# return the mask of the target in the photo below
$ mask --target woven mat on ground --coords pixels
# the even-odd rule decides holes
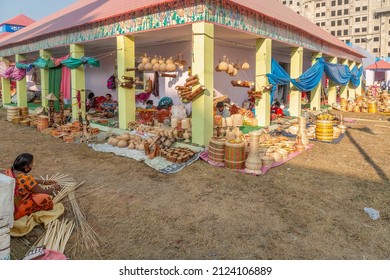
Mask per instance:
[[[331,144],[336,144],[340,143],[343,138],[344,138],[345,134],[346,133],[341,133],[339,137],[329,142],[330,141],[324,141],[316,139],[309,139],[310,141],[321,142]],[[295,138],[298,136],[294,134],[293,134],[283,131],[282,134],[283,136],[291,138]]]
[[[166,174],[170,174],[175,173],[181,170],[199,159],[199,151],[204,149],[200,149],[191,146],[190,148],[198,152],[191,159],[184,163],[177,164],[166,160],[166,159],[161,157],[157,157],[153,159],[149,159],[145,154],[144,151],[140,151],[126,148],[122,148],[114,147],[106,143],[104,144],[92,144],[91,147],[96,151],[102,152],[113,153],[117,155],[134,159],[138,161],[143,161],[147,165],[152,168],[162,173]],[[178,143],[175,147],[184,147],[188,145]]]
[[[55,203],[53,209],[54,210],[46,211],[38,211],[28,216],[22,217],[14,221],[14,225],[9,234],[14,237],[20,237],[26,235],[36,226],[43,223],[45,227],[52,221],[56,219],[61,216],[64,212],[64,207],[62,203]]]
[[[252,175],[262,175],[272,168],[277,167],[282,165],[286,162],[294,158],[303,152],[293,152],[295,153],[290,153],[288,156],[288,158],[280,162],[274,162],[272,166],[270,167],[261,167],[261,174],[248,173],[244,170],[246,169],[236,169],[236,171]],[[205,151],[200,154],[200,158],[210,164],[214,166],[220,167],[224,167],[224,163],[217,163],[209,159],[208,155],[208,151]],[[314,145],[313,144],[309,144],[309,145],[310,146],[305,149],[307,150],[311,149]]]

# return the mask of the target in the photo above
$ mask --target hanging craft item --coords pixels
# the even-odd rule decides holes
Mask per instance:
[[[194,75],[187,78],[185,83],[184,86],[176,86],[175,88],[178,92],[178,94],[180,98],[183,103],[187,103],[192,101],[205,91],[206,87],[202,85],[198,87],[194,90],[194,86],[199,85],[199,79],[198,75]]]
[[[226,56],[223,56],[223,60],[219,63],[218,68],[219,71],[227,71],[228,69],[228,63],[226,62],[227,58]]]
[[[246,59],[243,61],[246,61],[242,64],[241,69],[246,70],[248,70],[250,67],[251,66],[247,63]]]
[[[245,81],[239,80],[232,80],[231,83],[234,87],[248,87],[248,88],[252,86],[253,86],[253,82],[248,81],[244,80]]]
[[[51,93],[45,97],[45,98],[49,100],[49,121],[48,126],[51,127],[54,125],[54,101],[56,101],[58,100],[56,96],[52,93]]]
[[[252,89],[247,91],[248,95],[248,98],[253,98],[260,99],[262,98],[262,94],[264,94],[260,91],[255,91],[255,90],[253,87]]]
[[[117,82],[118,86],[124,88],[132,89],[134,86],[134,78],[132,77],[122,76],[122,79],[126,81],[120,81],[118,78]]]

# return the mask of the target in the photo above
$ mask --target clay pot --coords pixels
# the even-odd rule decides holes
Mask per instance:
[[[119,141],[117,144],[118,147],[120,148],[124,148],[128,146],[128,141],[126,140],[122,140],[124,139],[120,140]]]
[[[134,142],[130,142],[130,144],[128,146],[129,149],[135,149],[135,147]]]
[[[142,63],[145,64],[149,63],[150,62],[150,58],[148,57],[147,56],[145,52],[145,54],[142,58],[141,56],[142,60]]]
[[[131,135],[127,133],[123,133],[120,137],[122,140],[126,140],[126,141],[130,140],[131,136]]]
[[[250,68],[250,66],[246,61],[245,59],[245,62],[242,64],[241,69],[246,70]]]
[[[225,71],[229,74],[235,73],[234,72],[234,68],[232,64],[229,64],[228,67],[229,68]]]
[[[116,138],[112,138],[111,143],[112,146],[117,146],[119,141],[120,140]]]
[[[219,63],[218,67],[219,71],[224,71],[228,70],[228,63],[226,61],[226,56],[224,56],[223,59],[223,61]]]
[[[173,64],[174,63],[173,58],[171,55],[166,61],[166,64]]]
[[[159,68],[161,72],[165,72],[166,70],[167,65],[164,61],[163,63],[161,63]]]
[[[159,63],[157,56],[156,54],[153,59],[151,61],[152,64],[155,65],[153,64]]]

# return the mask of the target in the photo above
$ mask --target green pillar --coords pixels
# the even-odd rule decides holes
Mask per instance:
[[[72,99],[72,119],[78,119],[79,108],[77,102],[77,91],[80,90],[81,96],[81,109],[82,115],[84,118],[86,109],[85,102],[86,98],[85,97],[85,75],[84,66],[82,65],[75,69],[71,69],[71,77]],[[70,46],[70,53],[72,58],[81,58],[84,54],[84,45],[72,44]]]
[[[302,76],[303,66],[303,50],[302,46],[297,48],[292,48],[291,53],[290,77],[293,78],[298,78],[301,74]],[[301,116],[301,102],[302,96],[301,91],[297,90],[299,89],[294,89],[294,88],[293,84],[290,84],[291,89],[290,96],[290,106],[289,104],[290,115],[293,116],[297,117]]]
[[[355,99],[356,95],[356,89],[351,82],[349,85],[349,96],[347,97],[354,99]],[[349,69],[352,70],[356,64],[356,62],[355,61],[351,61],[349,64]]]
[[[349,84],[351,83],[346,84],[348,85],[342,86],[340,88],[340,97],[345,98],[343,99],[348,99],[348,92]],[[346,65],[348,68],[349,64],[349,61],[346,59],[342,61],[342,65]]]
[[[26,107],[27,105],[27,91],[26,78],[25,76],[22,80],[18,81],[16,81],[17,93],[17,106],[20,107]],[[18,62],[23,62],[26,60],[26,56],[24,55],[19,54],[15,55],[15,61]]]
[[[2,101],[3,105],[11,103],[11,99],[10,84],[10,79],[7,79],[2,77],[1,79],[2,81]]]
[[[40,68],[41,84],[41,94],[42,106],[46,108],[48,107],[48,101],[45,97],[49,94],[49,69],[44,68]],[[48,50],[40,50],[39,53],[40,57],[41,57],[46,60],[50,59],[51,57],[51,52]]]
[[[126,76],[135,78],[135,71],[126,72],[126,68],[134,68],[135,64],[135,44],[134,37],[121,35],[116,37],[117,41],[117,57],[118,73],[118,77]],[[135,121],[135,113],[136,109],[135,96],[135,86],[131,89],[126,88],[122,87],[118,87],[118,95],[119,117],[119,128],[123,129],[127,129],[129,121]]]
[[[261,38],[256,40],[256,62],[255,71],[256,77],[255,84],[256,86],[255,91],[261,91],[263,86],[268,86],[268,79],[266,75],[267,73],[271,73],[272,44],[272,40],[268,38],[266,39]],[[258,122],[258,126],[270,126],[270,92],[268,91],[263,93],[261,100],[256,100],[256,115]]]
[[[336,85],[333,81],[329,79],[328,92],[328,105],[331,106],[335,103],[336,103],[337,99],[337,90]],[[330,63],[337,64],[338,60],[337,57],[330,57],[328,61],[329,61]]]
[[[313,110],[320,110],[321,106],[321,98],[322,84],[321,79],[320,81],[316,87],[311,91],[310,98],[310,109]],[[313,65],[317,62],[317,58],[321,58],[322,57],[322,53],[312,53],[312,65]]]
[[[193,24],[192,23],[193,41],[193,48],[192,71],[193,75],[197,74],[199,77],[200,84],[204,85],[206,89],[202,95],[192,102],[192,142],[199,145],[207,146],[211,137],[213,136],[213,101],[214,79],[214,69],[213,65],[214,57],[214,25],[206,22],[198,22]]]

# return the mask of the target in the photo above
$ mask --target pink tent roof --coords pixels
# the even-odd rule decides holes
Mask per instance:
[[[4,32],[0,33],[0,39],[9,35],[13,33],[10,32]]]
[[[2,23],[0,23],[0,26],[5,24],[14,25],[23,26],[27,26],[35,22],[36,21],[22,14],[20,14]]]
[[[175,2],[172,0],[117,0],[113,1],[101,0],[81,0],[41,20],[34,23],[14,34],[8,36],[0,40],[0,46],[5,46],[11,44],[24,42],[39,36],[56,32],[99,21],[117,16],[124,15],[128,12],[143,9],[149,6],[154,6],[158,4]],[[358,57],[363,57],[362,55],[324,30],[297,13],[275,0],[225,0],[248,8],[278,22],[288,25],[300,32],[305,33],[346,52]]]
[[[366,66],[366,70],[390,70],[390,63],[387,62],[383,60],[379,60],[381,61],[378,61],[367,67]]]

